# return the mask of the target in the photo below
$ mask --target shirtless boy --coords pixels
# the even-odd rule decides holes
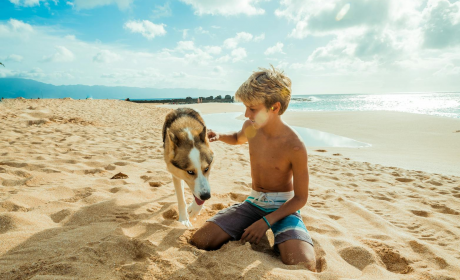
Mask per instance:
[[[235,98],[242,101],[246,108],[245,117],[249,119],[244,122],[242,129],[238,132],[227,134],[208,132],[209,141],[221,141],[232,145],[249,143],[252,183],[252,191],[249,197],[243,202],[232,206],[219,212],[205,223],[192,237],[191,243],[201,249],[210,250],[216,250],[229,240],[239,240],[243,242],[258,243],[270,227],[275,235],[275,246],[279,250],[282,262],[286,264],[294,264],[303,263],[312,271],[316,271],[316,263],[312,240],[302,220],[298,210],[306,204],[308,196],[309,178],[307,163],[307,152],[304,144],[297,134],[286,124],[281,120],[281,116],[287,108],[291,97],[291,80],[276,68],[271,69],[261,69],[250,76],[246,82],[242,84],[236,93]]]

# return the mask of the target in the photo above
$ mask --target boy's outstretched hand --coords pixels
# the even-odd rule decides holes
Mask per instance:
[[[243,243],[248,242],[258,244],[268,229],[268,225],[266,223],[263,219],[260,219],[244,230],[245,231],[242,236],[241,238],[241,242]]]
[[[207,132],[208,138],[210,142],[213,142],[219,140],[219,134],[215,132],[210,129],[208,129]]]

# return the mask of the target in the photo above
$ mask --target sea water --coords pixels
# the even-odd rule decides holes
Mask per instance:
[[[361,142],[345,137],[321,131],[302,127],[291,126],[303,140],[306,146],[313,147],[348,147],[353,148],[370,147],[371,145],[367,143]],[[211,129],[217,132],[229,132],[241,130],[244,121],[240,117],[244,117],[244,113],[219,113],[217,114],[210,114],[202,115],[208,129]]]
[[[391,94],[342,94],[320,95],[293,95],[289,104],[288,111],[392,111],[432,115],[453,118],[460,118],[460,93],[393,93]]]

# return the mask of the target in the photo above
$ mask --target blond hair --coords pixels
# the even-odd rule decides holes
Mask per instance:
[[[277,102],[280,102],[281,107],[278,113],[280,116],[285,112],[289,104],[291,96],[291,81],[284,73],[284,72],[277,69],[270,65],[271,69],[260,68],[251,75],[239,88],[235,94],[235,99],[247,104],[254,105],[263,103],[267,109]]]

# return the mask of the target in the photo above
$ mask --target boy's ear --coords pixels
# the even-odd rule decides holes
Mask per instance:
[[[281,108],[281,106],[280,102],[277,102],[271,106],[270,109],[271,110],[275,112],[276,113],[278,113]]]

